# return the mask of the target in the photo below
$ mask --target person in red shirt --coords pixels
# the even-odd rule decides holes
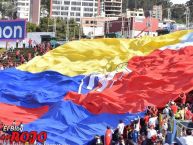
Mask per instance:
[[[187,106],[185,109],[185,120],[191,120],[192,118],[192,113],[188,108]]]
[[[144,118],[145,123],[147,126],[149,121],[150,115],[148,113],[147,113]]]
[[[152,114],[157,116],[158,112],[158,110],[154,105],[152,108]]]
[[[43,54],[43,47],[40,47],[40,53]]]
[[[25,59],[23,55],[21,55],[20,58],[20,62],[23,64],[25,61]]]
[[[29,48],[32,48],[32,39],[30,38],[28,42],[29,44]]]
[[[111,145],[112,137],[112,131],[110,127],[108,126],[107,125],[107,129],[105,133],[105,138],[104,136],[105,142],[104,140],[105,144],[106,145]]]
[[[177,104],[176,106],[175,102],[171,102],[171,106],[170,107],[172,111],[174,114],[175,115],[177,113],[178,109]]]
[[[3,123],[0,119],[0,131],[2,131],[3,127]]]
[[[46,53],[50,51],[50,48],[48,46],[46,49]]]
[[[8,63],[9,67],[13,67],[14,66],[12,61],[9,61]]]
[[[181,103],[184,104],[185,104],[186,100],[186,95],[182,92],[179,96],[180,100],[181,98]]]
[[[34,47],[34,52],[37,52],[37,47]]]
[[[31,60],[31,54],[32,53],[28,52],[28,61]]]
[[[16,59],[19,59],[20,51],[21,50],[17,50],[15,56],[16,54]]]

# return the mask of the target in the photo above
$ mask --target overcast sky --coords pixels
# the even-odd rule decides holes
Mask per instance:
[[[182,4],[187,2],[189,0],[169,0],[174,4]]]

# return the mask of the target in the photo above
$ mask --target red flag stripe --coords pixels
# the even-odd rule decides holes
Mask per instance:
[[[163,51],[159,50],[154,52],[148,56],[140,57],[135,57],[129,61],[128,66],[133,72],[123,77],[123,79],[114,83],[114,85],[110,88],[105,89],[103,92],[91,92],[86,95],[77,94],[72,92],[68,93],[65,99],[74,101],[74,102],[83,106],[91,112],[96,114],[103,113],[119,113],[134,112],[143,111],[147,105],[155,105],[158,107],[163,107],[166,103],[172,99],[176,99],[182,91],[186,92],[192,90],[193,88],[193,46],[188,46],[179,50],[173,50],[167,49]]]
[[[39,118],[47,112],[48,112],[48,106],[45,106],[37,108],[28,108],[20,107],[12,105],[4,104],[5,103],[0,103],[0,120],[7,125],[9,125],[14,121],[12,120],[16,120],[16,123],[20,123],[21,122],[25,123],[29,123],[34,121]]]

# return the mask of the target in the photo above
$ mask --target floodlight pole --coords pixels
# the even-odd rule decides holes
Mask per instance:
[[[189,25],[190,17],[190,11],[189,7],[186,7],[186,25],[187,29],[189,29]]]

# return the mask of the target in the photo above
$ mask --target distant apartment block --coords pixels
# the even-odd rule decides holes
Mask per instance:
[[[121,16],[122,10],[122,0],[99,0],[98,11],[98,15],[102,15],[100,14],[105,13],[105,16],[108,17],[116,17]]]
[[[132,17],[136,17],[141,18],[139,17],[144,18],[145,17],[144,12],[144,11],[141,7],[140,9],[136,9],[133,11],[127,10],[126,13],[126,17],[128,18]]]
[[[115,34],[119,37],[128,37],[129,29],[130,29],[129,26],[130,28],[128,21],[129,23],[129,19],[125,17],[120,18],[119,16],[119,18],[115,20],[107,21],[105,23],[105,33],[108,34]]]
[[[17,17],[22,19],[26,19],[28,21],[37,25],[39,25],[40,17],[40,12],[41,0],[15,0],[14,2],[16,6],[17,13]]]
[[[162,5],[154,5],[153,8],[152,13],[152,17],[153,17],[157,19],[160,21],[162,21],[162,16],[163,12]]]
[[[74,19],[78,22],[80,22],[82,17],[93,17],[97,16],[98,10],[98,0],[51,0],[50,5],[50,16],[53,17],[58,17],[64,19]]]
[[[30,0],[15,0],[15,3],[17,11],[17,17],[19,18],[26,19],[28,22],[30,19]]]
[[[84,35],[86,35],[88,37],[93,38],[91,37],[96,37],[105,36],[105,23],[109,21],[116,20],[119,18],[117,17],[102,17],[98,16],[100,17],[85,17],[81,19],[81,27]]]
[[[126,17],[122,17],[117,20],[113,20],[111,21],[105,22],[105,30],[106,34],[115,34],[118,36],[130,38],[134,38],[146,36],[146,35],[151,36],[156,36],[159,34],[157,33],[158,27],[158,19],[154,18],[147,17],[147,18],[144,17],[143,19],[139,17],[132,17],[128,18]]]

